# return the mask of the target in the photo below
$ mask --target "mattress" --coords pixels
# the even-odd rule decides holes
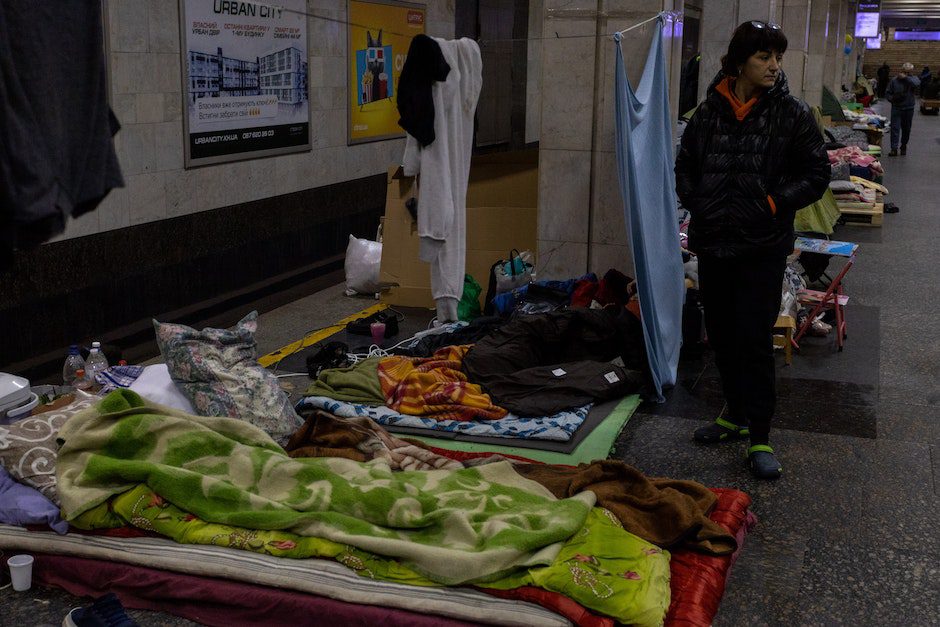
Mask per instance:
[[[342,564],[326,560],[284,558],[214,546],[186,545],[162,538],[150,537],[123,538],[71,533],[63,536],[44,531],[29,531],[20,527],[0,525],[0,548],[118,562],[192,575],[213,577],[297,591],[356,604],[399,609],[478,623],[525,627],[532,625],[565,626],[572,624],[566,618],[532,603],[496,598],[474,589],[421,587],[378,581],[362,577]]]

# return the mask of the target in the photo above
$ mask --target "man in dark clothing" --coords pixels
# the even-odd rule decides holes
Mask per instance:
[[[885,62],[877,71],[877,84],[876,89],[878,98],[884,98],[888,83],[890,79],[890,66]]]
[[[915,105],[915,91],[920,85],[920,79],[910,74],[914,69],[912,63],[905,63],[902,67],[902,71],[889,83],[886,93],[886,97],[891,104],[891,148],[888,156],[897,156],[900,143],[900,154],[905,156],[910,135]]]
[[[706,444],[751,437],[747,463],[757,478],[779,478],[782,469],[768,441],[775,400],[775,364],[771,337],[779,308],[786,257],[793,251],[794,235],[793,221],[796,211],[818,200],[827,188],[831,172],[820,132],[807,105],[789,94],[786,78],[779,66],[788,43],[779,26],[752,20],[737,27],[719,73],[683,134],[676,165],[677,195],[691,214],[689,248],[698,255],[700,287],[709,344],[713,347],[729,411],[727,416],[695,431],[694,440]]]

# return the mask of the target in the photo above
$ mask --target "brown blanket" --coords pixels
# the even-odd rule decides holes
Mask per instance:
[[[285,448],[291,457],[342,457],[359,461],[367,461],[378,458],[385,459],[393,470],[428,470],[446,468],[458,469],[465,466],[459,462],[452,460],[395,437],[366,417],[340,418],[321,410],[301,411],[305,422],[291,437]]]
[[[593,491],[597,497],[597,504],[611,511],[631,533],[664,548],[685,548],[714,555],[732,554],[737,547],[735,537],[707,516],[717,500],[713,492],[697,482],[680,480],[648,478],[637,469],[618,461],[607,460],[583,464],[575,468],[532,464],[515,466],[518,473],[543,485],[559,498],[569,497],[585,490]]]

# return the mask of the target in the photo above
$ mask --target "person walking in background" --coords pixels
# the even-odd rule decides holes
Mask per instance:
[[[910,74],[914,69],[914,65],[908,62],[903,64],[901,72],[891,80],[886,91],[886,98],[891,104],[891,148],[888,156],[897,156],[900,145],[900,154],[905,156],[910,135],[915,106],[915,90],[921,85],[918,77]]]
[[[890,66],[885,62],[877,71],[877,78],[876,93],[879,98],[884,98],[885,94],[890,78]]]
[[[713,349],[729,413],[696,430],[692,438],[701,444],[750,439],[747,460],[751,472],[760,479],[777,479],[783,470],[768,442],[775,403],[775,364],[772,335],[779,311],[786,258],[794,249],[794,213],[822,197],[830,181],[830,166],[819,129],[808,105],[790,94],[781,63],[788,41],[778,24],[748,20],[736,28],[718,73],[683,133],[675,168],[677,195],[690,214],[689,248],[698,255],[700,291],[709,343]]]
[[[921,85],[921,89],[925,85],[930,83],[931,79],[931,72],[928,66],[924,66],[920,74],[919,79]]]

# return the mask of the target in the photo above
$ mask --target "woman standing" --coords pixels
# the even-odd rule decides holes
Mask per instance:
[[[768,442],[775,401],[775,365],[771,335],[779,310],[786,257],[793,251],[795,211],[818,200],[829,184],[830,168],[819,129],[806,103],[790,95],[781,64],[788,42],[779,25],[751,20],[736,28],[719,72],[683,134],[676,165],[677,195],[691,214],[689,249],[698,254],[700,287],[709,344],[713,347],[728,409],[727,416],[694,431],[695,442],[714,443],[749,438],[748,464],[755,477],[777,479],[783,470]]]

